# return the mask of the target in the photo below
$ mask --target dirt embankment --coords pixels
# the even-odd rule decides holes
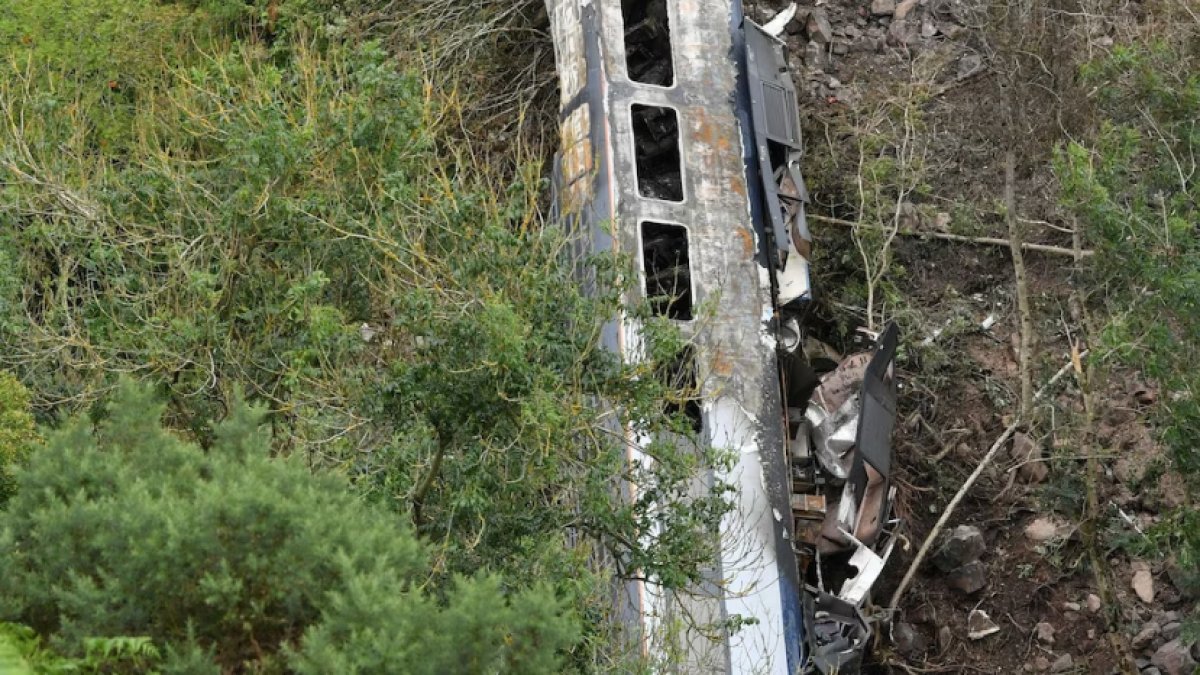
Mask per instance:
[[[1139,3],[1114,4],[1111,13],[1062,13],[1062,24],[1033,37],[1013,34],[1011,18],[975,0],[831,0],[801,5],[785,32],[803,101],[807,138],[806,172],[812,194],[820,289],[819,311],[832,326],[864,323],[867,313],[899,319],[907,333],[898,435],[900,506],[909,522],[910,550],[896,559],[875,598],[883,604],[947,503],[1020,408],[1019,317],[1004,205],[1006,150],[1018,149],[1014,191],[1017,221],[1025,241],[1043,245],[1025,256],[1033,336],[1031,378],[1036,389],[1088,345],[1087,318],[1077,301],[1089,262],[1074,257],[1076,224],[1058,209],[1050,158],[1055,143],[1088,127],[1086,105],[1072,105],[1073,73],[1083,60],[1101,55],[1121,39],[1122,26],[1139,21]],[[1196,605],[1175,583],[1179,573],[1172,563],[1135,560],[1142,533],[1168,511],[1188,502],[1179,478],[1167,471],[1149,419],[1162,394],[1138,374],[1109,369],[1088,387],[1091,415],[1073,372],[1045,394],[1022,429],[957,508],[947,528],[970,542],[924,567],[904,599],[893,640],[881,642],[875,656],[884,672],[1112,672],[1129,667],[1147,673],[1187,673],[1200,653],[1183,635],[1181,621]],[[1023,48],[1040,56],[1046,71],[1023,77],[1007,54]],[[884,266],[875,306],[863,308],[861,287],[873,264]],[[766,21],[788,3],[751,2],[750,15]],[[983,611],[997,629],[972,637],[971,612]],[[1012,115],[1014,82],[1041,93],[1024,95],[1022,118]],[[1087,501],[1088,458],[1093,459],[1095,500]],[[868,229],[899,232],[894,240],[862,235]]]

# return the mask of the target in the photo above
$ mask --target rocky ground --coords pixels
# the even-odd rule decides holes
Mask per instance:
[[[1012,419],[1018,401],[1017,325],[1013,264],[1007,247],[988,243],[938,240],[937,235],[1004,238],[1002,153],[1008,132],[994,120],[1007,98],[984,11],[971,0],[821,0],[802,3],[783,36],[792,51],[795,81],[802,92],[807,135],[806,171],[813,197],[813,228],[826,269],[821,303],[837,321],[862,320],[864,309],[843,304],[835,287],[862,274],[848,228],[872,193],[863,183],[865,163],[882,154],[908,160],[911,185],[889,184],[904,233],[893,242],[886,277],[892,285],[884,308],[906,327],[900,438],[900,507],[909,521],[910,550],[895,560],[875,599],[883,605],[952,496]],[[1113,371],[1106,383],[1095,387],[1092,424],[1070,373],[1038,405],[1038,423],[1020,431],[955,510],[936,555],[926,562],[904,600],[889,637],[874,651],[881,672],[1120,672],[1133,666],[1147,675],[1192,673],[1200,649],[1184,630],[1184,617],[1193,612],[1197,598],[1184,595],[1175,562],[1135,559],[1143,533],[1169,510],[1187,503],[1179,477],[1161,469],[1164,461],[1148,422],[1161,394],[1138,373]],[[1081,320],[1071,300],[1082,275],[1074,257],[1058,252],[1029,251],[1025,259],[1036,332],[1035,387],[1069,362]],[[1028,241],[1071,250],[1073,224],[1056,209],[1048,159],[1028,162],[1016,175],[1016,202]],[[1085,540],[1083,471],[1089,456],[1100,459],[1098,535],[1103,570],[1091,566]],[[1077,48],[1092,53],[1111,48],[1122,21],[1136,21],[1137,3],[1127,3],[1124,14],[1080,20]],[[779,0],[750,6],[751,15],[766,21],[787,5]]]

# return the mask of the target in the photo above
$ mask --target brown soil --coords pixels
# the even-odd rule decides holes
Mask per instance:
[[[903,654],[884,637],[874,652],[878,672],[1037,672],[1069,654],[1073,672],[1108,673],[1119,667],[1127,641],[1147,619],[1185,605],[1161,568],[1155,568],[1157,595],[1149,606],[1132,595],[1128,555],[1114,541],[1139,535],[1118,516],[1122,510],[1142,528],[1153,523],[1161,509],[1184,503],[1186,495],[1173,476],[1153,473],[1161,451],[1146,420],[1154,403],[1137,400],[1142,379],[1133,373],[1118,373],[1096,390],[1097,416],[1094,447],[1088,444],[1080,392],[1069,375],[1049,398],[1028,433],[1045,449],[1051,472],[1039,485],[1011,479],[1017,462],[1002,452],[947,523],[979,526],[986,538],[987,587],[970,596],[947,587],[941,575],[925,569],[906,594],[898,620],[913,624],[927,646]],[[871,14],[871,0],[828,0],[815,9],[828,17],[833,39],[816,57],[805,17],[815,8],[807,1],[785,36],[793,53],[795,82],[802,93],[808,140],[808,175],[815,213],[854,220],[857,136],[850,123],[922,81],[924,123],[918,140],[927,147],[929,189],[915,204],[916,229],[946,229],[934,214],[949,214],[951,232],[1005,238],[1007,234],[999,206],[1004,184],[1002,155],[1009,132],[995,121],[1006,94],[990,66],[982,30],[963,21],[965,0],[920,0],[909,14],[917,33],[891,30],[889,18]],[[1018,321],[1011,259],[1006,248],[902,237],[895,242],[892,281],[905,303],[908,351],[901,359],[902,381],[897,439],[898,513],[907,520],[908,550],[896,556],[874,597],[885,604],[944,507],[1016,413],[1019,388],[1015,350]],[[1034,367],[1035,389],[1066,363],[1081,323],[1071,312],[1071,295],[1083,277],[1070,257],[1031,253],[1026,258],[1038,342]],[[1023,532],[1029,520],[1054,512],[1077,523],[1085,508],[1083,473],[1087,453],[1099,453],[1106,470],[1099,486],[1101,544],[1113,601],[1096,613],[1087,609],[1087,595],[1100,594],[1080,529],[1063,543],[1035,545]],[[1053,177],[1045,153],[1019,167],[1016,189],[1019,215],[1027,221],[1027,240],[1070,248],[1073,240],[1053,202]],[[853,246],[844,228],[813,222],[814,237],[846,266],[817,283],[838,284],[855,275]],[[971,609],[984,609],[1002,630],[977,642],[967,638],[966,619]],[[776,1],[749,7],[750,16],[765,20],[787,3]],[[1035,625],[1048,621],[1055,629],[1053,644],[1038,641]],[[939,646],[938,633],[948,627],[952,640]],[[977,327],[990,315],[996,320],[989,331]],[[941,328],[930,348],[919,345]]]

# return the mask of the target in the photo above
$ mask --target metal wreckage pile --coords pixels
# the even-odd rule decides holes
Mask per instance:
[[[892,433],[895,419],[897,327],[889,324],[880,333],[858,332],[853,353],[844,356],[809,335],[811,236],[804,213],[809,200],[800,166],[803,153],[797,97],[780,34],[796,12],[794,4],[763,27],[745,18],[740,0],[548,0],[561,87],[562,141],[555,172],[557,218],[582,233],[580,248],[593,253],[610,250],[640,251],[644,294],[654,313],[676,321],[694,343],[688,359],[736,359],[722,372],[702,372],[700,401],[688,411],[705,439],[741,448],[738,465],[725,479],[738,490],[737,513],[722,525],[721,541],[746,541],[763,552],[750,573],[725,579],[702,614],[755,617],[750,636],[727,637],[724,646],[697,639],[690,648],[725,664],[703,671],[850,674],[860,670],[873,630],[863,609],[896,544],[900,522],[892,516]],[[629,585],[624,610],[645,624],[672,612],[641,582]],[[604,345],[631,359],[637,325],[615,320]],[[707,299],[716,319],[701,330],[692,324],[694,309]],[[680,667],[700,669],[701,657],[687,656]],[[728,576],[736,561],[721,558],[717,567]]]
[[[893,323],[880,335],[862,334],[872,347],[838,360],[826,346],[809,339],[803,346],[794,321],[783,327],[784,376],[788,383],[788,402],[799,405],[789,408],[791,497],[797,559],[807,586],[804,598],[805,636],[810,667],[821,673],[853,673],[859,669],[873,630],[862,609],[893,551],[900,522],[892,517],[893,488],[889,479],[892,460],[891,433],[894,425],[896,394],[893,364],[898,333]],[[819,378],[818,371],[833,368]]]
[[[775,329],[786,423],[794,549],[806,591],[802,598],[809,672],[848,674],[859,671],[873,629],[862,609],[894,548],[899,521],[891,517],[894,489],[891,484],[892,444],[897,395],[894,365],[899,329],[891,323],[880,334],[862,330],[855,336],[860,350],[844,357],[828,346],[806,335],[805,320],[810,298],[808,266],[812,239],[804,216],[808,197],[800,168],[802,149],[794,86],[787,66],[786,50],[777,37],[797,9],[792,5],[763,28],[746,21],[747,72],[758,156],[769,218],[768,237],[775,242]]]

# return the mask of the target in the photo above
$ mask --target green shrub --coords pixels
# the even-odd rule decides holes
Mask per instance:
[[[1139,370],[1162,387],[1160,402],[1153,410],[1154,422],[1169,453],[1167,470],[1182,475],[1194,500],[1200,485],[1200,347],[1200,180],[1194,164],[1200,152],[1200,130],[1195,123],[1200,101],[1200,26],[1180,3],[1173,18],[1170,3],[1154,6],[1153,33],[1133,44],[1121,45],[1083,67],[1082,80],[1094,93],[1100,125],[1092,139],[1069,144],[1057,155],[1055,168],[1062,185],[1063,202],[1076,217],[1088,244],[1097,248],[1089,300],[1107,320],[1097,339],[1107,362]],[[1200,521],[1194,508],[1185,507],[1165,516],[1136,547],[1143,552],[1173,555],[1182,570],[1172,580],[1195,593],[1200,575]]]
[[[359,503],[340,478],[312,474],[299,463],[269,458],[269,438],[259,426],[260,414],[239,403],[217,430],[215,444],[206,452],[162,429],[159,420],[163,407],[145,390],[125,386],[97,428],[77,419],[53,436],[18,475],[20,490],[0,521],[0,616],[32,626],[63,654],[83,656],[95,637],[146,636],[165,653],[166,671],[199,662],[224,668],[280,672],[292,665],[303,672],[546,672],[556,667],[559,652],[571,645],[578,631],[559,600],[544,587],[506,597],[498,580],[483,575],[444,589],[445,605],[421,589],[430,573],[426,552],[399,519]],[[454,658],[458,644],[469,658]]]
[[[1194,122],[1200,104],[1200,42],[1183,39],[1189,31],[1181,27],[1178,41],[1150,40],[1134,46],[1118,46],[1111,54],[1084,67],[1084,80],[1095,89],[1103,123],[1091,143],[1072,143],[1060,152],[1055,165],[1062,184],[1064,202],[1078,218],[1088,242],[1097,249],[1092,298],[1112,318],[1100,338],[1120,362],[1138,368],[1162,385],[1166,393],[1159,422],[1164,440],[1172,447],[1175,467],[1200,480],[1200,379],[1194,366],[1200,356],[1200,238],[1195,227],[1200,218],[1200,176],[1184,166],[1200,152],[1200,132]]]
[[[320,9],[327,0],[192,0],[182,3],[100,0],[145,15],[131,26],[175,12],[161,37],[188,36],[161,59],[140,35],[113,30],[104,50],[149,54],[118,105],[60,49],[0,64],[0,259],[0,336],[0,363],[28,382],[38,408],[60,415],[87,411],[131,371],[159,384],[166,401],[165,424],[209,447],[238,387],[269,407],[275,450],[348,475],[368,498],[410,518],[438,552],[435,587],[449,590],[456,576],[492,570],[520,589],[549,579],[576,602],[593,656],[611,655],[609,570],[594,575],[596,559],[616,559],[629,574],[653,575],[674,589],[698,580],[714,553],[711,533],[728,507],[720,484],[709,494],[691,494],[697,473],[723,460],[713,449],[661,443],[648,449],[657,461],[630,468],[622,429],[691,431],[670,381],[656,376],[684,347],[677,331],[663,330],[646,363],[626,364],[599,345],[602,332],[619,314],[631,268],[621,260],[586,261],[595,293],[583,294],[567,257],[573,243],[539,216],[546,192],[539,149],[496,130],[522,121],[467,97],[488,120],[486,141],[472,146],[458,132],[467,113],[446,72],[423,70],[424,45],[399,46],[410,29],[434,30],[393,7],[377,17],[378,34],[397,48],[390,54]],[[540,2],[490,0],[465,20],[494,26],[459,46],[490,74],[509,66],[483,49]],[[439,17],[436,41],[459,42],[458,12]],[[618,487],[627,481],[638,484],[636,503],[624,503]],[[502,39],[536,53],[523,31]],[[119,107],[122,117],[101,131],[94,123]],[[432,19],[447,3],[431,3],[418,11]],[[453,61],[447,44],[438,63]]]
[[[25,460],[39,439],[29,407],[30,402],[28,392],[15,377],[8,373],[0,370],[0,508],[4,505],[15,491],[14,472],[18,465]]]

